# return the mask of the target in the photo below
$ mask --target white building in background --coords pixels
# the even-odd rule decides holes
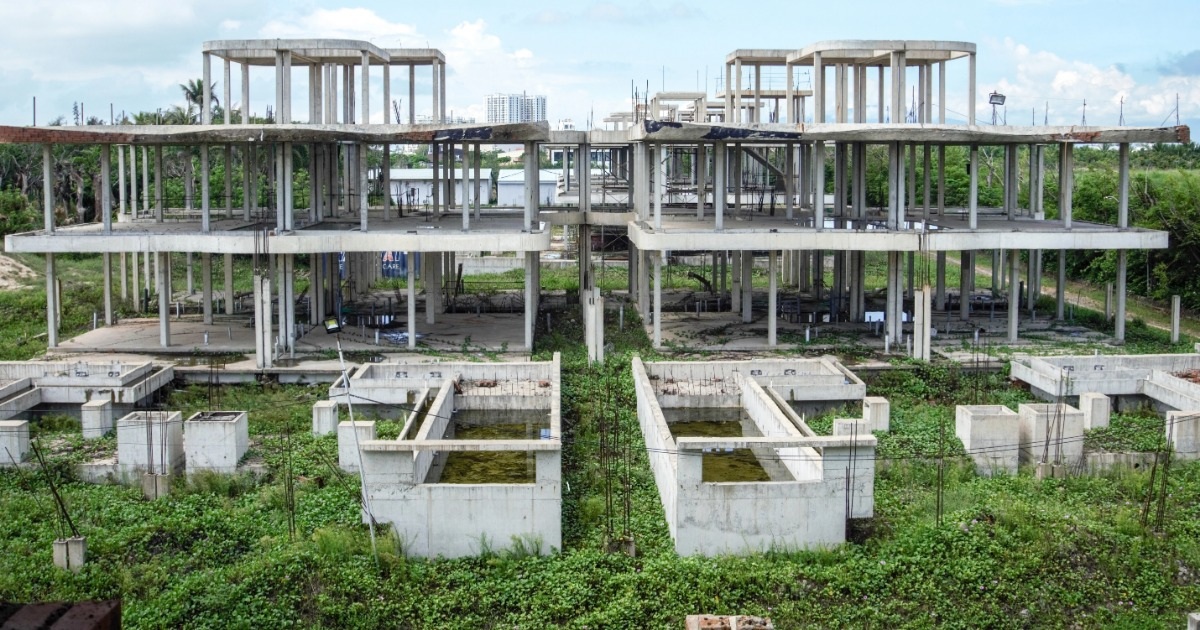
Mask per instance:
[[[488,123],[513,123],[546,121],[546,97],[542,95],[529,96],[524,94],[497,94],[487,95],[485,105]]]
[[[524,192],[525,176],[524,169],[499,169],[497,179],[497,206],[524,207]],[[538,200],[540,204],[550,205],[555,202],[557,195],[557,185],[561,174],[559,170],[547,169],[539,169]]]
[[[417,206],[432,202],[433,176],[433,168],[402,169],[393,167],[390,172],[392,202],[398,204],[403,203],[404,207]],[[452,171],[456,196],[461,196],[463,173],[463,168],[456,168]],[[480,190],[480,194],[485,197],[485,203],[490,190],[490,180],[484,170]],[[468,187],[467,195],[469,203],[474,203],[474,184]]]

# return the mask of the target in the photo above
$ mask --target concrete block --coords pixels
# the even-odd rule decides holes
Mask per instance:
[[[189,475],[206,470],[221,473],[235,473],[239,462],[249,448],[248,427],[248,414],[244,411],[214,411],[212,412],[199,412],[188,419],[184,426],[184,445],[187,471]]]
[[[1108,396],[1100,393],[1088,392],[1079,395],[1079,407],[1084,415],[1084,428],[1087,430],[1109,426],[1111,411],[1111,402]]]
[[[27,421],[21,420],[0,420],[0,467],[13,466],[14,462],[19,463],[25,460],[30,450],[29,426]]]
[[[880,397],[865,397],[863,400],[863,418],[867,420],[870,426],[872,431],[887,432],[890,430],[890,403],[886,398]]]
[[[113,407],[111,399],[106,398],[88,401],[81,406],[81,412],[82,434],[84,439],[95,439],[103,437],[113,430]]]
[[[77,573],[86,561],[86,537],[77,536],[65,539],[58,539],[53,542],[53,559],[55,566],[65,570],[70,570]]]
[[[1191,460],[1200,459],[1200,411],[1168,411],[1166,418],[1166,437],[1173,445],[1176,457],[1183,460]]]
[[[1083,435],[1084,427],[1083,412],[1073,407],[1063,404],[1022,404],[1017,408],[1020,419],[1020,463],[1033,463],[1043,461],[1043,454],[1046,462],[1055,463],[1057,458],[1061,456],[1059,463],[1070,465],[1081,463],[1083,454]]]
[[[185,465],[183,442],[183,419],[181,413],[176,411],[142,411],[128,414],[117,421],[117,450],[118,472],[124,476],[144,473],[169,474],[182,471]]]
[[[834,436],[868,435],[872,428],[867,419],[836,419],[833,421],[832,434]]]
[[[1020,428],[1018,414],[1003,405],[959,405],[956,409],[955,431],[968,454],[972,457],[978,474],[988,476],[1001,472],[1007,474],[1016,474],[1018,468]]]
[[[353,424],[347,421],[339,423],[337,427],[339,466],[347,472],[359,472],[359,460],[356,448],[355,432],[357,428],[357,441],[360,445],[363,442],[376,439],[376,427],[374,421],[357,421]]]
[[[149,500],[155,500],[168,496],[170,492],[170,475],[166,474],[144,473],[141,478],[141,485],[144,497]]]
[[[1187,626],[1188,630],[1200,630],[1200,612],[1193,612],[1188,615],[1188,624]]]
[[[333,433],[337,430],[338,418],[338,406],[336,402],[331,400],[323,400],[315,403],[313,407],[312,430],[313,435],[319,436],[326,435]]]

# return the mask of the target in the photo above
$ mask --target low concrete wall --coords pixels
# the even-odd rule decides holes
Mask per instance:
[[[737,554],[776,549],[821,548],[844,542],[846,518],[872,516],[875,438],[868,433],[859,439],[805,436],[777,403],[778,392],[768,393],[758,375],[723,364],[683,366],[676,364],[646,364],[635,358],[632,366],[639,422],[646,442],[650,463],[677,552],[683,555]],[[715,396],[736,398],[760,435],[740,438],[673,438],[661,408],[669,402],[684,408],[710,404]],[[761,458],[778,459],[792,479],[761,482],[704,482],[702,473],[704,452],[748,448]],[[743,368],[748,362],[730,362]],[[851,483],[847,497],[848,469]]]
[[[98,439],[112,432],[114,420],[113,415],[113,406],[111,400],[105,399],[97,399],[84,403],[81,407],[81,416],[82,434],[84,439]]]
[[[561,547],[561,458],[560,357],[556,354],[552,362],[514,364],[473,366],[447,374],[435,385],[437,392],[414,436],[407,438],[417,415],[411,415],[399,440],[374,440],[363,443],[363,482],[374,518],[392,524],[409,555],[458,557],[476,555],[487,549],[502,550],[521,544],[528,550],[547,554]],[[470,404],[480,398],[507,402],[502,408],[550,410],[550,440],[443,440],[457,403]],[[533,483],[494,483],[472,484],[430,483],[440,459],[455,451],[502,451],[533,452],[536,473]],[[490,379],[500,372],[513,379],[493,387],[480,387],[473,381]]]
[[[1083,413],[1076,408],[1063,404],[1020,404],[1018,408],[1020,432],[1020,462],[1030,464],[1040,462],[1045,454],[1045,461],[1055,463],[1061,447],[1061,463],[1068,465],[1082,464],[1083,450]]]
[[[186,460],[186,469],[188,476],[204,470],[221,473],[235,473],[239,462],[249,448],[248,425],[248,413],[243,411],[198,412],[185,422],[184,435],[184,445]]]
[[[1166,437],[1173,446],[1175,454],[1179,459],[1187,461],[1200,459],[1200,411],[1173,411],[1166,414]]]
[[[43,402],[43,390],[37,386],[15,395],[0,403],[0,419],[10,419],[31,409],[37,406]]]
[[[23,420],[0,420],[0,467],[14,466],[24,461],[27,457],[30,450],[30,435],[28,422]]]
[[[1084,429],[1089,430],[1109,426],[1111,413],[1111,401],[1107,395],[1094,392],[1080,393],[1079,400],[1079,407],[1084,415]]]
[[[357,434],[357,445],[360,450],[363,444],[376,438],[376,427],[374,421],[365,421],[357,420],[353,423],[348,421],[340,422],[337,429],[339,466],[342,470],[349,472],[359,472],[359,455],[356,446],[356,432]]]
[[[182,471],[185,465],[183,442],[183,419],[180,411],[142,411],[128,414],[117,421],[117,471],[124,477],[143,473],[170,474]]]
[[[1021,427],[1020,419],[1017,413],[1002,405],[960,405],[956,407],[955,431],[965,449],[974,462],[977,474],[989,476],[999,473],[1013,475],[1017,473],[1020,459]]]

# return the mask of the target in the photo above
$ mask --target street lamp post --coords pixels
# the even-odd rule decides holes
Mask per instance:
[[[989,96],[989,102],[992,107],[992,124],[996,126],[997,120],[997,115],[996,110],[997,106],[1002,106],[1005,104],[1006,96],[994,91]]]

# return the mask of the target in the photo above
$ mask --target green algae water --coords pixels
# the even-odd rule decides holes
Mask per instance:
[[[522,452],[452,452],[447,454],[446,463],[438,483],[477,484],[521,484],[534,483],[536,474],[534,453]],[[549,416],[546,410],[461,410],[454,413],[452,439],[465,440],[491,440],[542,439],[549,431]]]
[[[686,437],[705,437],[728,438],[745,437],[747,426],[754,426],[739,408],[676,408],[662,410],[673,435],[677,438]],[[724,482],[749,482],[770,481],[770,477],[750,448],[741,448],[726,452],[707,452],[702,454],[702,481],[707,483]]]

